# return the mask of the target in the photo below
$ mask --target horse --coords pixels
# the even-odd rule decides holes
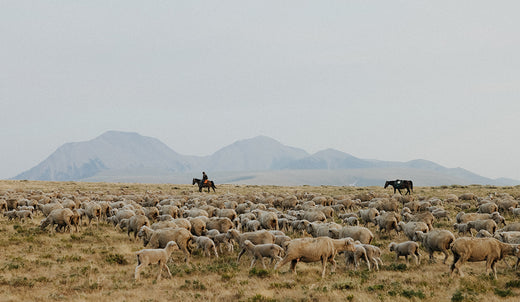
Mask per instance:
[[[216,187],[213,181],[208,180],[206,183],[202,183],[202,180],[197,178],[193,178],[193,180],[192,185],[193,185],[197,184],[199,188],[199,192],[202,192],[202,188],[205,187],[209,188],[208,189],[208,194],[210,191],[210,187],[215,192]]]
[[[396,180],[394,181],[386,181],[385,184],[384,188],[386,189],[389,185],[393,187],[394,189],[394,193],[395,195],[397,189],[402,196],[402,193],[400,189],[407,189],[407,191],[405,194],[405,195],[413,193],[413,184],[411,180]]]

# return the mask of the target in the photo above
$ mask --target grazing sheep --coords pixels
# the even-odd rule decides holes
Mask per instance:
[[[138,237],[143,241],[143,246],[147,246],[149,241],[155,230],[145,225],[141,227],[138,233]]]
[[[479,207],[477,212],[480,213],[485,213],[490,214],[494,212],[498,212],[498,207],[495,203],[491,202],[486,202],[488,203],[481,204]]]
[[[190,242],[193,241],[193,236],[190,231],[183,228],[168,228],[154,231],[149,240],[148,245],[151,248],[164,248],[169,241],[175,241],[179,247],[180,250],[184,253],[185,259],[186,264],[189,264],[190,256],[191,253],[190,248]]]
[[[282,256],[284,252],[283,248],[275,244],[261,244],[255,245],[249,240],[245,240],[244,245],[245,249],[250,253],[253,258],[250,267],[251,269],[259,258],[262,263],[263,268],[266,269],[264,261],[264,257],[268,257],[271,258],[271,263],[276,259],[278,264],[282,259],[281,255]]]
[[[133,232],[134,234],[134,240],[136,240],[138,233],[142,226],[150,226],[150,223],[148,219],[145,215],[134,215],[128,219],[128,223],[127,234],[130,239],[130,233]]]
[[[404,256],[406,260],[407,265],[408,263],[408,256],[410,255],[414,257],[415,259],[416,265],[418,265],[420,260],[419,245],[419,244],[413,241],[407,241],[397,244],[399,243],[392,242],[389,244],[389,248],[390,252],[395,251],[396,255],[396,261],[398,261],[400,256]]]
[[[212,250],[216,258],[218,258],[218,255],[215,243],[214,242],[211,238],[204,236],[194,236],[194,241],[197,246],[197,248],[199,248],[203,250],[204,255],[211,256],[211,255]]]
[[[375,219],[380,214],[378,210],[374,208],[371,208],[367,209],[362,209],[358,211],[358,217],[359,215],[361,221],[364,223],[365,227],[369,224],[367,223],[372,223],[375,225],[377,225],[377,223]]]
[[[420,213],[413,215],[407,213],[403,214],[403,220],[407,222],[423,222],[428,226],[428,230],[433,230],[433,222],[435,218],[432,213],[428,212],[423,212],[425,213]]]
[[[495,221],[491,219],[487,219],[483,220],[480,220],[470,221],[467,223],[468,229],[469,232],[473,235],[471,231],[474,228],[477,232],[481,230],[485,230],[492,234],[495,233],[496,229],[497,229],[497,225]]]
[[[469,213],[459,212],[456,217],[457,223],[466,223],[470,221],[489,219],[493,219],[497,224],[497,225],[502,223],[502,224],[506,225],[505,220],[503,216],[501,216],[499,212],[494,212],[490,214],[482,213]]]
[[[369,244],[374,237],[373,233],[367,228],[358,226],[345,226],[339,230],[335,229],[329,229],[329,237],[337,239],[350,237],[354,240],[357,240],[364,244]]]
[[[233,228],[234,226],[233,222],[228,218],[222,217],[216,218],[218,217],[213,217],[208,220],[206,224],[206,229],[209,230],[215,229],[219,231],[221,233],[225,233],[229,230]]]
[[[392,230],[396,230],[396,234],[398,232],[397,227],[398,227],[397,223],[397,219],[395,213],[396,212],[385,212],[376,217],[375,218],[376,223],[379,227],[379,232],[381,233],[383,229],[384,231],[388,233]]]
[[[245,241],[248,240],[255,244],[266,244],[275,242],[275,235],[270,232],[266,230],[262,230],[254,232],[248,232],[240,234],[237,230],[233,229],[227,230],[227,237],[237,242],[241,250],[238,255],[237,262],[238,263],[241,257],[246,251],[244,244]]]
[[[454,256],[453,262],[450,268],[450,272],[452,275],[456,269],[462,278],[464,274],[461,269],[462,264],[467,261],[471,262],[486,261],[486,274],[490,268],[491,269],[496,280],[496,262],[508,255],[517,255],[519,252],[518,246],[505,243],[503,243],[494,238],[477,238],[463,237],[455,240],[451,248]]]
[[[156,221],[159,216],[159,210],[155,207],[145,207],[144,210],[145,215],[149,220],[150,221]]]
[[[69,229],[69,234],[71,231],[71,219],[74,214],[71,209],[65,208],[59,208],[50,212],[48,216],[42,220],[39,227],[43,230],[50,224],[51,232],[52,234],[54,224],[57,225],[56,229],[63,227]]]
[[[169,276],[172,277],[170,270],[166,264],[172,252],[179,249],[178,245],[173,241],[169,241],[164,249],[144,249],[139,251],[135,253],[137,257],[137,265],[135,270],[134,277],[136,281],[140,279],[140,271],[146,266],[157,263],[159,266],[159,273],[157,277],[157,281],[159,281],[161,277],[162,270],[164,267]]]
[[[448,251],[455,240],[455,236],[451,232],[447,230],[432,230],[431,232],[425,233],[421,231],[416,231],[416,236],[417,240],[421,242],[425,250],[429,253],[430,261],[435,262],[433,255],[434,251],[439,251],[443,253],[445,257],[442,264],[446,264],[446,259],[447,261],[449,255]]]
[[[426,223],[422,222],[419,222],[414,221],[410,222],[406,222],[408,223],[400,222],[398,225],[397,230],[402,232],[406,235],[409,240],[415,240],[415,236],[417,231],[421,231],[425,233],[426,233],[430,230],[429,229]]]
[[[346,251],[354,251],[354,245],[352,239],[348,238],[339,241],[335,244],[333,239],[326,237],[318,237],[316,238],[302,238],[294,239],[288,244],[286,254],[283,260],[279,262],[275,265],[275,270],[289,262],[291,262],[291,270],[296,274],[296,265],[298,261],[307,262],[313,262],[322,261],[322,274],[321,272],[322,279],[325,275],[326,263],[331,262],[332,266],[331,272],[334,272],[336,265],[334,258],[337,252]]]
[[[450,213],[449,211],[441,209],[437,209],[432,212],[432,214],[436,219],[440,220],[441,218],[445,218],[450,222],[451,222]]]

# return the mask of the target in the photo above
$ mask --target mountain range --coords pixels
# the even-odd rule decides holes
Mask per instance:
[[[94,181],[117,182],[178,183],[191,183],[191,178],[200,177],[201,171],[206,171],[216,183],[225,183],[267,185],[354,185],[359,186],[382,185],[386,179],[413,179],[416,186],[432,186],[458,184],[519,185],[520,181],[502,178],[492,179],[481,176],[461,168],[447,168],[428,160],[419,159],[406,162],[398,162],[362,159],[334,149],[327,149],[311,155],[302,149],[287,146],[269,137],[261,136],[237,141],[208,156],[197,156],[181,155],[157,139],[131,132],[109,131],[91,140],[65,144],[36,166],[14,177],[13,179],[56,181]]]

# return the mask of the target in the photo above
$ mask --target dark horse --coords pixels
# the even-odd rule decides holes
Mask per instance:
[[[193,178],[193,182],[192,183],[193,185],[197,184],[199,188],[199,192],[202,192],[202,188],[205,187],[209,188],[208,189],[208,193],[210,192],[210,188],[212,188],[214,192],[216,188],[214,182],[209,180],[208,179],[207,183],[202,183],[201,179],[195,178]]]
[[[396,192],[397,189],[402,196],[402,193],[400,189],[407,189],[407,193],[404,195],[413,193],[413,184],[411,180],[397,180],[393,181],[386,181],[385,184],[384,188],[387,188],[389,185],[393,187],[394,189],[394,195]]]

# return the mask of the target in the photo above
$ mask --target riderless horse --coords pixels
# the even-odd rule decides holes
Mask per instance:
[[[394,189],[394,194],[396,193],[396,189],[402,195],[401,189],[407,189],[407,192],[404,194],[411,194],[413,191],[413,184],[411,180],[397,180],[393,181],[386,181],[385,184],[384,188],[386,189],[389,185],[393,187]]]
[[[195,178],[193,178],[193,180],[192,185],[193,185],[197,184],[199,188],[199,192],[202,192],[202,188],[205,187],[209,188],[208,189],[208,194],[210,191],[210,187],[215,192],[216,187],[213,181],[209,180],[205,183],[203,183],[201,179]]]

